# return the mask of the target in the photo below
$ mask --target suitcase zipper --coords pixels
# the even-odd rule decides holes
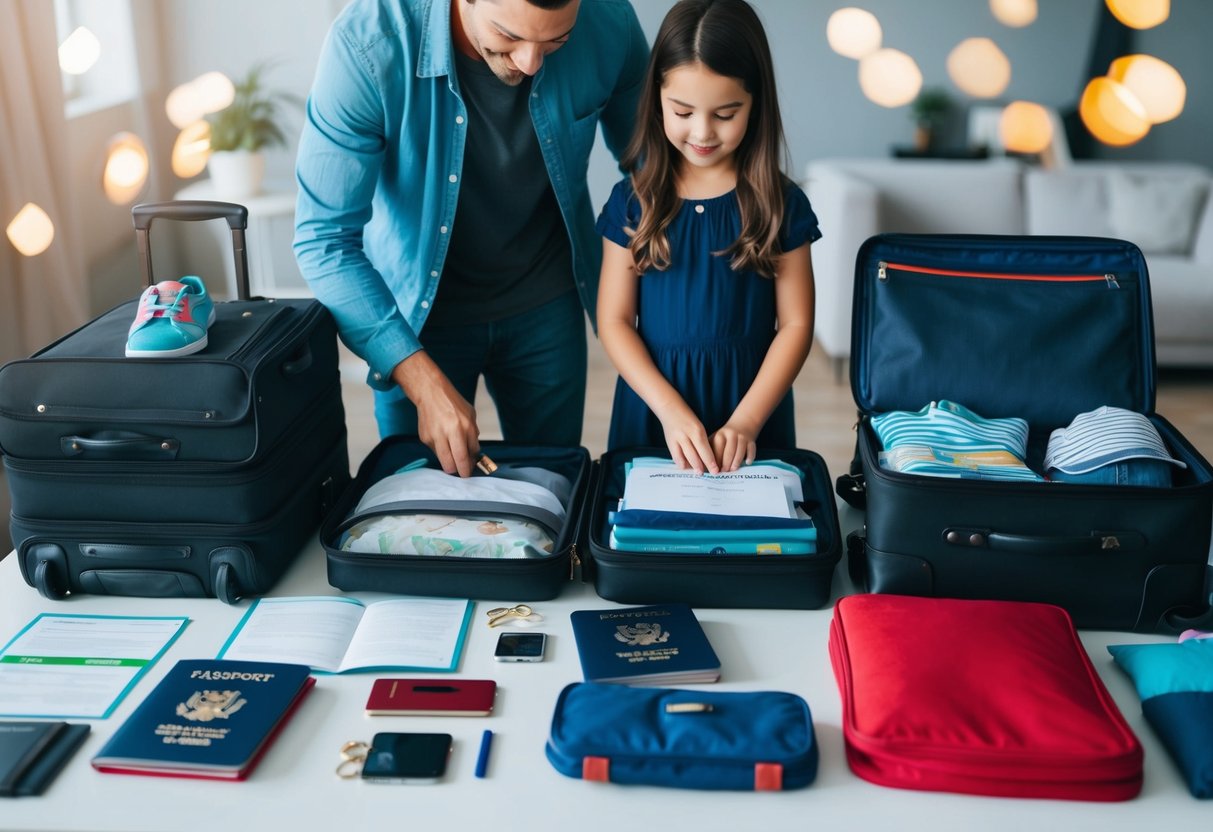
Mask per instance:
[[[1085,274],[1060,275],[1054,274],[1037,274],[961,271],[878,261],[877,280],[888,282],[890,270],[938,276],[978,279],[1013,280],[1040,282],[1077,283],[1101,282],[1111,289],[1121,289],[1117,276],[1113,273],[1106,273],[1101,275]]]

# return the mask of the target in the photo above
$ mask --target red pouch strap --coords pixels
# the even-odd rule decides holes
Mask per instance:
[[[781,764],[767,763],[755,763],[754,791],[782,791],[782,779],[783,769]]]
[[[610,761],[607,757],[587,756],[583,758],[582,771],[582,779],[589,781],[609,782],[609,769]]]

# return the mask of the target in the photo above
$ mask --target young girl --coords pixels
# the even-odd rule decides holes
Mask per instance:
[[[701,472],[732,471],[755,458],[756,447],[793,448],[795,436],[791,386],[810,349],[813,325],[813,282],[808,244],[821,236],[806,195],[782,174],[783,137],[768,42],[755,12],[744,0],[681,0],[669,11],[655,39],[641,100],[636,131],[622,161],[630,176],[616,186],[597,223],[604,238],[604,258],[598,302],[599,336],[619,375],[607,448],[666,444],[676,464]]]

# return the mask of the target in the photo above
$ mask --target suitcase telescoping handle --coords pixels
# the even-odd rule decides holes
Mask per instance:
[[[234,253],[237,290],[239,300],[248,300],[250,296],[245,232],[248,224],[248,209],[242,205],[224,202],[195,200],[137,204],[131,208],[141,268],[146,284],[151,287],[154,283],[149,236],[152,220],[159,218],[187,221],[225,219],[231,229]]]

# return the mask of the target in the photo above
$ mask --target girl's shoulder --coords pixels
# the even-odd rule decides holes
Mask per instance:
[[[617,216],[632,218],[639,216],[639,203],[635,194],[630,176],[626,176],[616,183],[606,204],[605,210]]]

